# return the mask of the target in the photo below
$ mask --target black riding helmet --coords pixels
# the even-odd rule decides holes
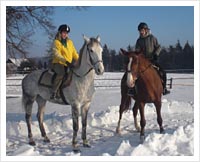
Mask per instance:
[[[141,22],[138,26],[138,30],[140,31],[142,29],[149,29],[147,24],[143,22]]]
[[[68,25],[64,24],[62,25],[60,25],[58,29],[58,30],[60,33],[64,31],[66,31],[68,34],[70,31],[70,27]]]

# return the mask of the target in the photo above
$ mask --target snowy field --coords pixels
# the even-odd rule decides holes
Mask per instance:
[[[118,136],[115,132],[119,116],[120,94],[120,80],[95,80],[95,86],[111,86],[109,87],[97,87],[88,116],[87,136],[92,148],[85,148],[81,147],[81,153],[76,154],[72,152],[71,142],[72,140],[72,128],[71,111],[70,106],[62,106],[47,102],[45,119],[44,120],[47,134],[51,141],[49,144],[43,143],[38,126],[38,123],[36,117],[37,107],[36,103],[34,104],[32,122],[33,135],[36,143],[34,147],[27,144],[28,141],[26,124],[24,118],[24,113],[21,107],[21,86],[7,86],[6,91],[7,96],[6,101],[6,156],[84,156],[188,156],[192,158],[194,155],[194,111],[200,107],[194,107],[194,74],[168,74],[168,78],[178,78],[173,80],[173,86],[169,95],[163,96],[162,101],[162,111],[163,123],[166,133],[164,134],[159,134],[159,128],[156,119],[155,107],[151,104],[147,104],[145,108],[146,122],[146,137],[144,142],[140,143],[139,133],[135,131],[132,112],[131,110],[123,114],[121,126],[122,130],[122,134]],[[120,79],[124,73],[106,73],[102,76],[95,77],[97,79]],[[7,80],[7,85],[16,84],[21,84],[21,80]],[[78,138],[81,146],[81,123],[80,125]],[[22,78],[22,76],[14,76],[8,78],[18,78]]]

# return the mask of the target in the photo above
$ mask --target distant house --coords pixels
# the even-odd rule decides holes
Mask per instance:
[[[24,58],[18,58],[20,59],[13,58],[9,58],[6,62],[6,74],[10,74],[17,73],[18,68],[20,67],[21,63],[26,61],[27,63],[28,61],[28,59]]]
[[[20,73],[22,71],[27,71],[25,72],[29,71],[29,72],[36,69],[45,69],[49,68],[50,58],[51,57],[35,57],[33,58],[21,58],[17,59],[13,58],[9,58],[6,62],[6,72],[7,74]]]

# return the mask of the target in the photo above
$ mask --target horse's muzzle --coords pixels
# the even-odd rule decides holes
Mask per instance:
[[[137,79],[137,77],[134,77],[134,79],[131,73],[128,73],[127,80],[127,85],[129,88],[133,88],[135,85],[135,83]]]
[[[98,64],[96,64],[95,69],[95,73],[98,75],[102,75],[104,72],[104,67],[102,62],[98,62]]]

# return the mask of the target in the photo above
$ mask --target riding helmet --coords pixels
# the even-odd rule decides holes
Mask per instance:
[[[145,22],[141,22],[138,26],[138,30],[140,31],[142,29],[149,29],[147,24]]]
[[[66,24],[62,24],[64,25],[60,25],[58,29],[58,30],[60,33],[64,31],[66,31],[68,34],[70,31],[70,27]]]

